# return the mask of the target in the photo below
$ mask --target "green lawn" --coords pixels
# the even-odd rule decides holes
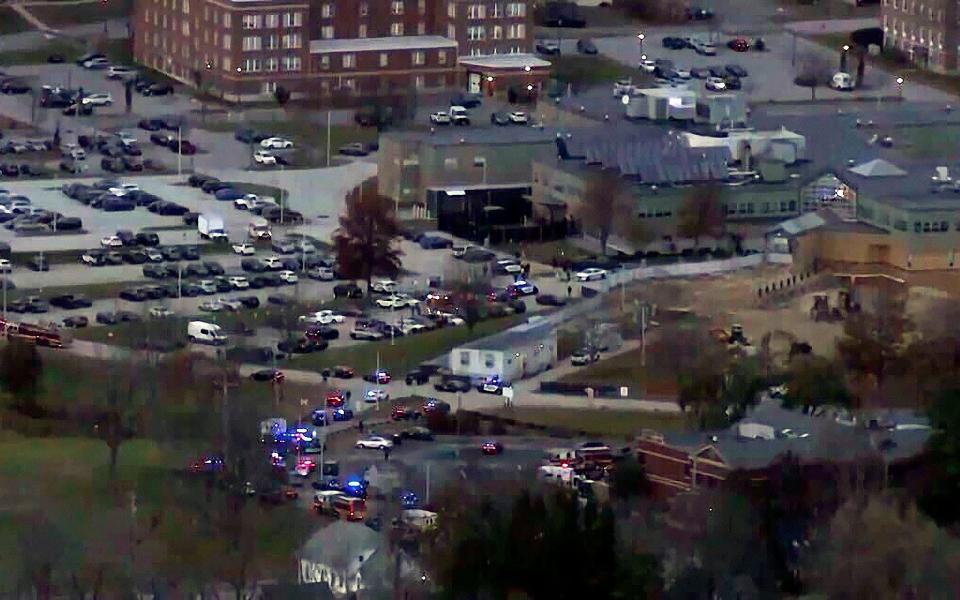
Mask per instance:
[[[934,126],[906,127],[897,128],[891,133],[896,145],[909,155],[916,158],[932,158],[954,153],[960,143],[960,125],[938,125]]]
[[[43,5],[33,6],[28,9],[41,21],[51,27],[59,28],[71,25],[100,22],[109,19],[129,17],[132,11],[133,4],[132,0],[109,0],[105,2],[97,2],[82,4],[70,4],[62,6],[52,5]]]
[[[563,376],[560,381],[565,382],[604,385],[626,386],[634,390],[643,390],[646,394],[659,395],[673,395],[677,393],[676,380],[670,358],[657,355],[656,348],[651,346],[647,348],[646,356],[647,360],[646,367],[641,367],[641,351],[637,349],[608,358],[603,358],[598,362]]]
[[[490,411],[481,411],[501,417],[531,424],[562,429],[574,433],[583,433],[588,435],[633,436],[646,428],[662,432],[667,431],[678,431],[687,429],[688,425],[684,416],[660,413],[598,409],[528,408],[515,407],[510,409],[498,409]]]
[[[108,40],[89,45],[83,42],[60,38],[48,42],[37,48],[28,50],[8,51],[0,51],[0,65],[19,65],[42,64],[46,63],[49,56],[53,54],[63,55],[66,61],[71,62],[81,56],[92,48],[96,48],[117,63],[132,64],[132,52],[129,40]],[[64,64],[63,69],[69,68]]]
[[[32,30],[30,24],[11,8],[4,6],[0,6],[0,35],[15,33]]]
[[[550,76],[563,82],[578,85],[611,84],[616,79],[628,77],[632,78],[635,83],[650,77],[637,69],[601,55],[593,55],[566,54],[548,57],[552,65]]]
[[[471,330],[465,326],[444,328],[411,336],[396,338],[392,343],[389,339],[378,342],[363,342],[344,348],[339,348],[316,354],[300,355],[287,363],[291,368],[317,371],[340,364],[352,366],[360,373],[370,372],[377,366],[379,357],[379,366],[390,369],[395,375],[400,375],[425,361],[438,357],[467,342],[497,333],[524,321],[524,315],[514,315],[480,322]]]
[[[300,166],[324,166],[326,162],[327,132],[325,125],[320,122],[306,121],[295,119],[270,121],[250,121],[242,123],[209,120],[205,123],[201,123],[198,127],[210,131],[233,132],[241,128],[250,128],[263,133],[284,137],[293,140],[296,148],[293,158],[293,164]],[[337,125],[330,128],[330,144],[332,159],[336,157],[339,147],[350,142],[372,143],[377,141],[378,134],[375,128],[367,128],[351,125]]]

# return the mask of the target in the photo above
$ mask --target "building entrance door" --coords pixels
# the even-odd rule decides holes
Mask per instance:
[[[479,94],[481,91],[481,73],[471,72],[468,75],[468,87],[467,91],[471,94]]]

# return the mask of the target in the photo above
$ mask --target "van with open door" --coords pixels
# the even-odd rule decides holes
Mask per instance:
[[[199,321],[192,321],[188,323],[187,333],[188,339],[191,343],[200,343],[214,345],[225,345],[227,338],[221,331],[221,327],[215,324]]]

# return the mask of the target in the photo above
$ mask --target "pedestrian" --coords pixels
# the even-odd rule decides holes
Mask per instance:
[[[386,446],[383,447],[384,460],[388,462],[390,453],[390,448]]]
[[[572,287],[573,286],[569,285],[567,287],[567,294],[568,298],[572,297]]]
[[[348,390],[345,392],[345,396],[348,403],[349,402],[351,398],[351,392],[352,391]]]
[[[358,421],[358,428],[360,433],[363,433],[364,429],[364,425],[362,419]]]

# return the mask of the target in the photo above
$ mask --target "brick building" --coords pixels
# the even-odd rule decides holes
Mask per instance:
[[[884,44],[889,48],[895,48],[919,66],[941,72],[954,72],[957,68],[958,44],[960,40],[958,18],[958,3],[954,0],[883,0],[881,10]]]
[[[539,86],[550,64],[529,54],[532,44],[532,12],[527,1],[491,0],[365,0],[286,2],[279,0],[136,0],[133,19],[135,60],[191,86],[206,88],[229,99],[256,99],[268,96],[280,85],[299,96],[319,97],[389,95],[466,88],[469,80],[474,91],[490,90],[498,79]],[[461,65],[460,57],[482,59],[479,64]]]

